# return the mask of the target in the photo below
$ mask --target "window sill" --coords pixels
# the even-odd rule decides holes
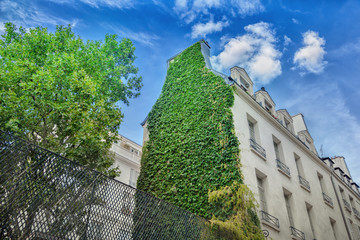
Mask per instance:
[[[325,204],[332,208],[334,208],[333,205],[332,205],[326,201],[324,201]]]
[[[262,160],[267,161],[267,159],[262,155],[254,149],[252,148],[251,147],[251,151],[261,158]]]
[[[305,190],[310,193],[312,191],[301,184],[299,185]]]
[[[266,226],[269,227],[277,232],[280,232],[280,229],[276,226],[264,220],[261,220],[261,223]]]
[[[278,166],[278,171],[290,179],[292,177],[289,175],[284,171],[280,168]]]

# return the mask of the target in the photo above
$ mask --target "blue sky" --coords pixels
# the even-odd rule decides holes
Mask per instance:
[[[144,84],[140,97],[130,101],[130,106],[122,106],[125,117],[120,129],[120,133],[138,143],[142,143],[142,129],[140,124],[144,119],[159,95],[166,76],[166,60],[202,38],[206,39],[211,47],[212,63],[214,68],[228,74],[230,67],[237,65],[245,68],[255,83],[255,89],[264,86],[275,102],[277,109],[286,108],[292,115],[302,112],[320,155],[329,156],[341,155],[345,157],[354,180],[360,184],[360,110],[359,106],[360,98],[360,1],[331,1],[231,0],[182,0],[172,1],[150,0],[146,1],[128,0],[53,0],[47,1],[29,0],[0,0],[0,33],[4,32],[4,23],[10,21],[19,26],[29,27],[44,26],[53,32],[56,25],[72,25],[73,31],[83,39],[101,40],[108,33],[130,38],[136,47],[137,65]]]

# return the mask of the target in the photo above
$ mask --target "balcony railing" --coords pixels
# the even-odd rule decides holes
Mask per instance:
[[[254,139],[250,139],[250,146],[262,156],[265,158],[266,158],[266,152],[264,148],[263,148],[257,143],[256,142]]]
[[[306,179],[299,175],[299,181],[301,185],[302,186],[308,190],[310,191],[310,185],[308,181]]]
[[[261,214],[261,219],[275,227],[277,228],[281,227],[279,226],[279,222],[278,218],[275,217],[266,212],[261,210],[260,212]]]
[[[325,202],[331,206],[333,206],[333,202],[331,198],[323,192],[323,198]]]
[[[291,231],[291,235],[303,240],[305,240],[305,234],[301,231],[292,226],[290,226]]]
[[[290,176],[290,170],[288,166],[287,166],[278,159],[276,159],[277,163],[277,167],[289,176]]]
[[[351,207],[349,203],[344,199],[343,198],[344,205],[346,209],[350,212],[351,212]]]
[[[359,219],[360,221],[360,212],[355,208],[353,208],[353,210],[355,217]]]

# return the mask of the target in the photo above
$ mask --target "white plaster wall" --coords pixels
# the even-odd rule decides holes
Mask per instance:
[[[142,147],[139,145],[124,137],[122,137],[118,142],[113,144],[110,150],[115,153],[115,158],[114,167],[118,167],[120,169],[121,173],[119,177],[115,178],[123,183],[130,184],[130,179],[131,169],[133,169],[138,172],[140,172],[140,162],[142,151]],[[125,143],[129,145],[130,147],[139,151],[139,154],[133,153],[135,152],[130,152],[130,150],[125,148],[121,146],[121,143]]]
[[[340,210],[336,203],[336,198],[334,190],[331,184],[329,168],[297,139],[286,134],[287,130],[263,109],[250,97],[240,89],[235,96],[235,102],[232,109],[234,118],[235,131],[240,143],[242,170],[244,177],[244,181],[255,194],[256,198],[259,199],[255,168],[267,176],[264,184],[268,209],[268,213],[278,218],[280,222],[280,231],[278,232],[268,227],[263,225],[263,229],[269,230],[270,236],[274,239],[291,239],[290,225],[285,204],[284,195],[284,188],[292,193],[291,200],[292,213],[295,227],[304,232],[306,239],[313,239],[312,233],[306,210],[305,202],[312,205],[312,209],[314,217],[313,222],[317,239],[329,240],[334,239],[329,217],[335,220],[339,237],[338,240],[343,239],[348,239],[345,229]],[[247,119],[247,114],[251,115],[257,122],[259,133],[259,143],[266,151],[266,161],[250,150],[249,139],[250,138]],[[276,163],[273,142],[273,135],[281,141],[283,152],[283,162],[290,168],[291,176],[290,178],[279,172]],[[294,152],[300,157],[304,171],[304,178],[310,182],[311,192],[304,190],[300,185],[295,161]],[[318,173],[322,174],[324,181],[327,195],[332,198],[334,204],[333,208],[324,203],[323,197],[318,177]]]

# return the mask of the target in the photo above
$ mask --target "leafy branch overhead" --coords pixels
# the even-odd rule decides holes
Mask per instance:
[[[134,52],[135,48],[129,39],[118,40],[116,35],[106,35],[104,41],[89,41],[85,42],[79,37],[75,36],[70,27],[58,26],[54,33],[49,33],[46,28],[39,27],[26,31],[21,27],[17,30],[15,25],[11,23],[5,23],[6,30],[0,41],[0,125],[6,130],[18,134],[22,137],[69,158],[76,160],[87,166],[115,176],[117,171],[108,169],[113,164],[113,159],[109,152],[112,143],[117,137],[117,132],[123,117],[119,105],[119,101],[129,105],[129,99],[138,96],[142,85],[142,79],[137,75],[138,69],[133,65],[135,58]]]

